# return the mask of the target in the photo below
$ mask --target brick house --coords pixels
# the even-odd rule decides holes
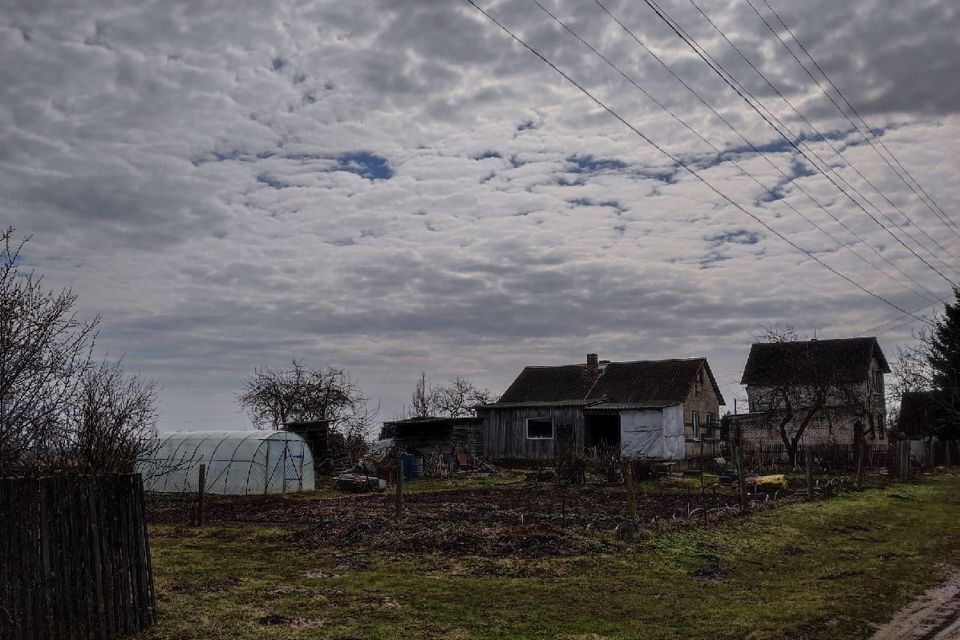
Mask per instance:
[[[780,419],[787,418],[787,405],[792,415],[787,428],[791,434],[808,415],[812,415],[799,442],[817,444],[850,444],[854,442],[855,427],[859,422],[868,440],[885,440],[886,414],[884,375],[891,370],[875,337],[852,338],[752,344],[741,382],[746,387],[750,413],[729,416],[731,426],[740,425],[744,446],[766,446],[783,444],[778,426]]]

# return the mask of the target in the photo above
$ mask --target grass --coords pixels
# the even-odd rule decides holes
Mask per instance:
[[[160,622],[143,637],[152,640],[185,640],[189,638],[435,638],[452,640],[474,638],[750,638],[858,638],[918,594],[944,578],[950,565],[960,563],[960,476],[939,476],[917,483],[850,494],[829,501],[787,506],[724,522],[716,526],[673,533],[639,545],[632,554],[529,560],[425,556],[419,557],[359,556],[330,549],[303,552],[284,543],[284,530],[260,527],[210,527],[203,531],[161,525],[151,529],[160,608]]]

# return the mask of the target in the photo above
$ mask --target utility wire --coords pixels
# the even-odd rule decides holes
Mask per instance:
[[[919,317],[916,315],[939,303],[932,303],[917,309],[912,312],[912,317],[903,320],[903,315],[860,332],[860,335],[868,335],[876,332],[885,333],[901,327],[919,320],[929,325],[933,326],[934,322],[926,317]],[[892,326],[883,328],[892,323],[897,323]]]
[[[723,151],[640,85],[636,80],[588,42],[579,34],[550,11],[538,0],[530,0],[553,20],[648,98],[680,124],[706,144],[721,157],[725,155]],[[739,162],[731,158],[730,162],[745,176],[749,178],[767,192],[774,200],[779,200],[804,220],[835,242],[838,246],[847,250],[864,263],[898,284],[903,284],[893,279],[887,273],[855,251],[852,246],[839,239],[803,213],[744,168]],[[870,245],[811,196],[807,194],[810,199],[856,237],[859,241],[872,250],[934,299],[939,299],[937,295],[912,278]],[[758,149],[724,118],[720,116],[722,120],[786,179],[790,181],[790,177]],[[932,299],[926,295],[918,293],[921,297]]]
[[[711,17],[693,0],[688,0],[696,9],[781,100],[862,179],[867,183],[911,224],[920,231],[946,254],[954,255],[914,222],[850,161],[844,155],[767,77],[745,53],[725,34]],[[754,95],[748,90],[719,62],[712,56],[664,10],[649,0],[644,1],[728,84],[743,97],[731,80],[757,104],[747,103],[763,117],[758,106],[792,136],[796,135]],[[943,265],[955,273],[960,274],[956,267],[943,261],[939,256],[914,237],[905,227],[891,218],[880,207],[846,179],[800,136],[796,136],[799,142],[848,189],[852,191],[918,246],[925,250]],[[804,154],[805,158],[861,209],[885,229],[895,239],[917,257],[953,285],[952,281],[898,237],[830,178],[826,172]],[[717,70],[715,66],[722,69],[722,73]],[[799,152],[799,146],[794,145]]]
[[[786,24],[768,0],[762,0],[773,15],[840,98],[856,117],[870,136],[860,131],[859,127],[833,99],[805,64],[799,60],[795,54],[780,35],[760,13],[750,0],[746,0],[748,3],[785,48],[791,53],[807,74],[853,126],[885,162],[925,205],[929,209],[956,235],[960,237],[956,224],[929,194],[885,144],[880,136],[874,134],[872,129],[856,109],[795,34]],[[874,139],[896,164],[896,168],[874,143]],[[908,181],[907,176],[912,182]]]
[[[600,107],[674,163],[684,169],[700,182],[728,203],[763,226],[786,243],[804,254],[835,275],[872,297],[904,314],[912,313],[880,295],[870,290],[826,263],[814,254],[788,238],[728,196],[704,178],[688,164],[659,145],[640,130],[590,92],[586,88],[481,7],[473,0],[464,0],[523,47],[538,58]]]
[[[771,112],[762,103],[716,60],[691,36],[655,2],[651,0],[643,0],[665,24],[699,56],[702,60],[756,112],[789,144],[849,199],[900,244],[928,267],[953,286],[957,286],[955,282],[938,269],[895,234],[843,188],[822,168],[803,152],[799,144],[806,146],[815,157],[844,184],[855,192],[882,215],[892,224],[897,225],[872,202],[827,163],[799,136],[795,136],[790,129]],[[600,0],[593,0],[611,15],[613,15]],[[909,233],[903,232],[921,247],[922,243],[917,242]],[[791,138],[797,137],[797,143]],[[948,268],[956,269],[944,263]],[[941,261],[939,257],[929,252]],[[790,135],[785,135],[784,130]]]
[[[922,227],[915,222],[872,181],[868,178],[808,119],[798,109],[769,79],[719,27],[694,0],[688,0],[697,10],[738,54],[803,122],[814,130],[818,137],[863,180],[906,220],[908,224],[916,228],[943,252],[956,258],[960,258],[945,247]],[[857,133],[872,145],[872,143],[860,130],[857,124],[850,119],[844,111],[826,91],[769,23],[759,12],[750,0],[746,0],[768,28],[776,36],[798,64],[803,68],[847,120]],[[931,251],[912,235],[907,228],[891,219],[871,200],[854,186],[844,179],[845,184],[882,215],[893,225],[901,229],[903,233],[919,246],[925,248],[943,264],[958,273],[953,266],[943,262],[938,255]],[[824,164],[829,167],[828,163],[806,144],[805,146]],[[840,177],[839,173],[830,167]],[[957,233],[951,228],[952,232]]]
[[[740,132],[734,125],[706,100],[689,84],[680,76],[653,50],[601,2],[595,3],[635,41],[646,51],[689,92],[767,163],[813,203],[885,262],[933,297],[939,299],[938,295],[934,293],[920,283],[868,242],[827,208],[799,183],[795,181],[795,177],[789,175],[777,165],[760,149]]]
[[[768,29],[801,67],[853,128],[886,162],[897,175],[903,179],[899,172],[860,129],[858,125],[852,120],[829,92],[824,89],[819,79],[815,77],[763,15],[758,10],[751,0],[745,0]],[[922,227],[913,220],[882,191],[850,162],[836,146],[817,131],[823,141],[842,159],[875,191],[892,207],[901,214],[908,223],[915,227],[940,249],[955,258],[960,258],[941,244]],[[956,234],[958,233],[948,225],[946,226],[950,231]],[[920,197],[921,201],[929,208],[928,204]],[[689,1],[696,6],[694,0]],[[912,190],[919,196],[916,189]]]

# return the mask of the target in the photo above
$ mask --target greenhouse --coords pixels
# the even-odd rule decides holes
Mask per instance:
[[[182,431],[160,435],[159,445],[150,459],[138,464],[138,470],[143,476],[144,488],[149,491],[168,492],[194,492],[198,490],[200,466],[205,465],[205,493],[231,495],[288,493],[314,490],[315,483],[313,459],[309,447],[299,435],[284,431]]]

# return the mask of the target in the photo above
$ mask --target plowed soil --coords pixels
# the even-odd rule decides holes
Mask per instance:
[[[581,487],[562,490],[547,484],[534,484],[516,487],[445,491],[404,495],[402,521],[396,521],[396,496],[387,494],[313,500],[286,496],[206,496],[205,521],[210,524],[252,524],[290,527],[290,541],[310,547],[330,547],[346,550],[535,557],[577,554],[609,550],[620,544],[612,533],[619,524],[629,521],[627,495],[623,488]],[[692,524],[704,517],[700,494],[666,493],[639,494],[636,509],[641,523],[650,526],[655,517],[666,522],[689,520]],[[157,493],[149,499],[150,520],[159,524],[187,524],[195,502],[192,498]],[[707,494],[705,507],[712,520],[720,509],[737,504],[736,496]]]

